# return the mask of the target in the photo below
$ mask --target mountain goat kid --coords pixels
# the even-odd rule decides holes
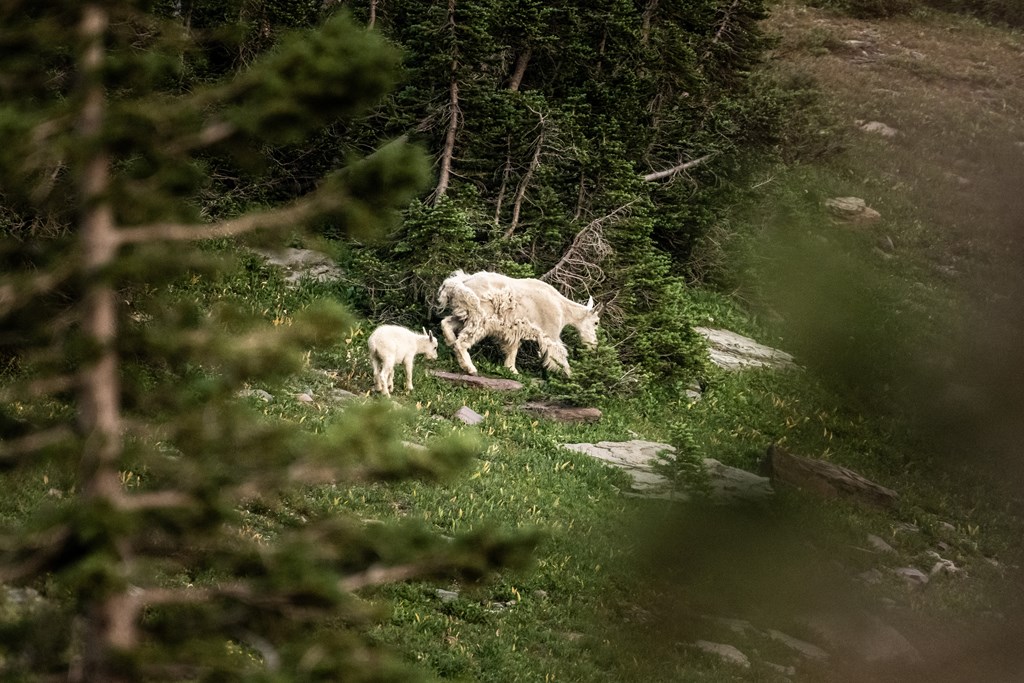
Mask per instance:
[[[414,359],[417,354],[424,354],[427,359],[436,360],[438,343],[435,337],[424,329],[422,335],[404,327],[393,325],[381,325],[367,339],[374,376],[374,386],[377,391],[387,396],[391,396],[394,386],[394,369],[396,364],[404,364],[405,370],[407,391],[412,391],[413,387],[412,375]]]
[[[460,364],[467,373],[474,375],[478,373],[468,354],[468,349],[486,337],[496,337],[505,355],[505,367],[518,374],[515,364],[519,346],[524,339],[537,342],[547,370],[561,370],[567,377],[571,376],[567,349],[559,338],[564,326],[575,326],[586,345],[592,347],[597,343],[596,332],[599,316],[592,299],[584,306],[562,296],[553,286],[539,280],[530,278],[513,278],[497,273],[483,271],[468,275],[459,269],[443,282],[437,295],[441,309],[450,309],[453,314],[442,320],[441,325],[446,341],[454,350]]]

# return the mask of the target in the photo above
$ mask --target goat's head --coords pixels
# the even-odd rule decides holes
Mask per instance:
[[[597,333],[597,329],[599,322],[600,307],[595,307],[593,297],[590,298],[586,306],[587,311],[585,315],[576,326],[582,342],[591,349],[598,344]]]
[[[426,337],[427,343],[424,352],[425,358],[432,360],[437,360],[437,354],[438,342],[431,330],[431,332],[426,331],[425,328],[421,328],[424,336]]]

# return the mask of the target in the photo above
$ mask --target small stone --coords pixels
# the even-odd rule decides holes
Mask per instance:
[[[873,208],[868,207],[864,199],[857,197],[838,197],[825,200],[825,205],[835,216],[854,222],[870,222],[875,221],[881,218],[881,214]]]
[[[893,572],[904,580],[909,586],[916,587],[925,585],[929,582],[929,577],[918,569],[910,567],[894,568]]]
[[[269,392],[261,389],[244,389],[237,394],[243,398],[254,397],[268,403],[273,402],[274,398]]]
[[[883,576],[879,570],[873,568],[857,575],[857,579],[866,585],[876,585],[882,582]]]
[[[548,597],[548,593],[541,589],[537,589],[532,592],[533,597],[538,600],[546,600]]]
[[[776,630],[770,630],[766,633],[773,639],[784,644],[807,658],[822,661],[829,659],[830,655],[822,649],[810,643],[798,639]]]
[[[454,414],[453,418],[462,422],[468,425],[474,425],[478,424],[484,420],[483,416],[477,413],[467,406],[463,406]]]
[[[313,403],[313,397],[308,393],[303,392],[295,395],[296,400],[302,403]]]
[[[342,401],[347,401],[358,398],[358,395],[347,390],[334,388],[330,393],[330,398],[335,401],[341,402]]]
[[[955,575],[961,570],[950,560],[944,558],[934,551],[929,551],[926,553],[936,561],[928,574],[933,577],[939,574]]]
[[[739,666],[743,668],[750,668],[750,662],[746,655],[732,645],[710,642],[711,641],[698,640],[693,644],[698,648],[703,651],[717,656],[723,660]]]
[[[885,553],[895,553],[894,548],[881,538],[870,533],[867,538],[869,545],[877,551]]]
[[[442,589],[436,589],[435,593],[438,598],[440,598],[443,603],[450,603],[456,601],[460,595],[458,591],[453,591]]]
[[[899,131],[895,128],[891,127],[884,123],[876,121],[870,121],[864,123],[859,126],[860,130],[867,133],[879,135],[883,137],[890,138],[897,136]]]

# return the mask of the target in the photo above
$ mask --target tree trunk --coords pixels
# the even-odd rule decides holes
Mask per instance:
[[[372,29],[374,28],[377,12],[378,0],[371,0],[369,10],[369,15],[367,28]]]
[[[84,95],[78,130],[83,143],[96,143],[82,167],[80,181],[82,213],[80,235],[84,279],[87,283],[83,303],[82,322],[84,334],[96,350],[96,357],[82,369],[79,392],[79,426],[85,437],[80,468],[80,496],[87,501],[101,501],[115,507],[122,493],[118,466],[121,453],[121,422],[119,362],[115,346],[117,334],[116,293],[104,274],[116,257],[118,242],[112,209],[106,196],[109,190],[110,159],[100,142],[105,114],[105,93],[103,84],[104,40],[109,17],[99,5],[87,5],[83,10],[81,30],[84,45],[80,66]],[[111,652],[135,646],[137,635],[134,622],[126,623],[119,612],[122,595],[97,595],[97,600],[88,611],[83,636],[82,680],[124,681],[107,671]],[[122,566],[127,558],[121,555],[117,560]]]
[[[442,152],[438,183],[434,193],[434,200],[435,204],[446,193],[450,180],[452,162],[457,133],[459,115],[458,96],[458,83],[456,77],[457,64],[453,60],[449,97],[449,122]]]
[[[449,121],[444,146],[442,152],[438,182],[432,198],[435,203],[446,193],[450,180],[452,162],[456,140],[460,114],[458,99],[459,91],[457,76],[458,72],[458,53],[455,43],[455,12],[456,0],[448,0],[448,25],[452,42],[452,49],[453,53],[450,70],[449,105]]]
[[[649,41],[653,15],[657,8],[659,0],[649,0],[644,10],[642,17],[641,42],[643,45],[647,45]]]
[[[522,81],[532,53],[532,48],[528,46],[521,52],[517,58],[515,66],[509,82],[509,90],[514,91],[518,91]]]

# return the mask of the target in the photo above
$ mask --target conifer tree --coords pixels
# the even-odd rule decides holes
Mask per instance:
[[[336,339],[353,323],[347,313],[329,302],[311,306],[277,328],[227,305],[207,311],[173,293],[184,276],[202,277],[231,267],[225,258],[198,245],[211,237],[274,242],[314,221],[329,222],[339,234],[372,230],[422,189],[428,180],[422,153],[399,140],[325,175],[315,188],[283,204],[244,208],[212,222],[203,218],[201,196],[210,186],[210,169],[225,158],[242,167],[257,164],[262,146],[304,141],[323,127],[356,117],[393,87],[398,59],[395,51],[339,14],[312,30],[288,36],[236,73],[211,67],[202,83],[188,81],[182,69],[204,62],[201,46],[175,6],[161,16],[141,1],[6,0],[0,7],[0,353],[0,474],[12,488],[43,471],[61,473],[64,498],[3,519],[0,528],[0,586],[28,585],[43,592],[46,601],[0,632],[0,671],[5,679],[93,681],[219,680],[410,680],[352,629],[376,615],[353,591],[422,575],[481,574],[514,557],[524,544],[482,534],[450,541],[417,530],[368,527],[339,515],[281,528],[264,544],[240,530],[241,505],[270,505],[296,486],[445,474],[469,457],[471,446],[455,441],[413,451],[402,444],[391,410],[378,404],[349,409],[318,435],[258,414],[236,396],[243,381],[284,376],[302,367],[304,350]]]

